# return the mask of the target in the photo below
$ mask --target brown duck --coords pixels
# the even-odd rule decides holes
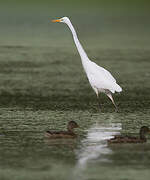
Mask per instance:
[[[146,134],[150,133],[150,129],[146,126],[143,126],[140,128],[139,137],[125,136],[115,136],[111,139],[110,139],[106,141],[110,144],[115,143],[145,143],[147,140],[145,136]]]
[[[45,136],[49,138],[54,138],[52,139],[57,138],[76,138],[77,136],[73,131],[74,128],[78,128],[79,127],[77,123],[74,121],[70,121],[67,126],[67,131],[46,131]]]

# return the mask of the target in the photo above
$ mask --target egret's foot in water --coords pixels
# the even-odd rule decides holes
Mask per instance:
[[[102,112],[102,106],[98,101],[98,111],[101,112]]]
[[[100,107],[98,107],[98,111],[101,112],[102,112],[102,108]]]
[[[116,105],[115,110],[116,113],[120,111],[119,110],[117,106]]]

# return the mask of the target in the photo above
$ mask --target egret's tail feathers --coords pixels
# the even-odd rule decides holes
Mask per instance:
[[[121,92],[122,90],[122,89],[117,83],[116,86],[115,91],[117,92]]]
[[[122,88],[116,83],[115,83],[112,88],[113,89],[108,89],[111,93],[120,92],[122,91]]]

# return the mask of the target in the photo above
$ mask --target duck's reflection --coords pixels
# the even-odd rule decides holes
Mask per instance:
[[[72,149],[72,152],[77,146],[77,140],[75,139],[45,139],[45,141],[44,141],[48,146],[49,148],[56,147],[60,147],[60,148],[64,147],[68,147],[68,148]]]
[[[112,136],[118,134],[121,129],[121,125],[120,123],[114,124],[105,125],[95,123],[89,130],[88,128],[87,136],[86,138],[82,140],[80,149],[76,151],[77,158],[78,160],[76,168],[78,169],[82,169],[85,168],[88,163],[94,161],[98,160],[101,161],[108,161],[108,160],[105,155],[108,154],[112,153],[111,149],[107,146],[107,139],[114,137]]]

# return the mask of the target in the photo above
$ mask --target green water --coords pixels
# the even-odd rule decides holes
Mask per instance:
[[[119,1],[105,3],[101,3],[97,1],[82,3],[81,7],[79,1],[72,4],[67,1],[55,4],[54,2],[40,4],[38,0],[38,3],[24,4],[2,3],[0,9],[0,113],[0,179],[5,180],[71,180],[142,180],[140,179],[148,180],[150,175],[150,140],[146,144],[114,145],[108,146],[106,140],[110,138],[115,134],[131,134],[137,136],[139,129],[142,125],[146,125],[150,126],[150,98],[149,94],[150,88],[150,42],[149,7],[146,1],[130,4],[118,4]],[[113,106],[109,100],[105,95],[101,95],[100,98],[102,105],[102,112],[99,111],[95,94],[90,87],[82,68],[79,56],[75,47],[70,33],[67,27],[63,24],[54,24],[49,21],[57,17],[66,16],[70,17],[77,30],[79,37],[89,56],[95,62],[109,70],[115,77],[123,89],[123,93],[114,95],[115,100],[120,112],[116,113]],[[66,128],[66,123],[71,120],[75,120],[81,128],[75,130],[79,137],[74,140],[49,140],[44,137],[44,132],[49,129],[61,130]]]

